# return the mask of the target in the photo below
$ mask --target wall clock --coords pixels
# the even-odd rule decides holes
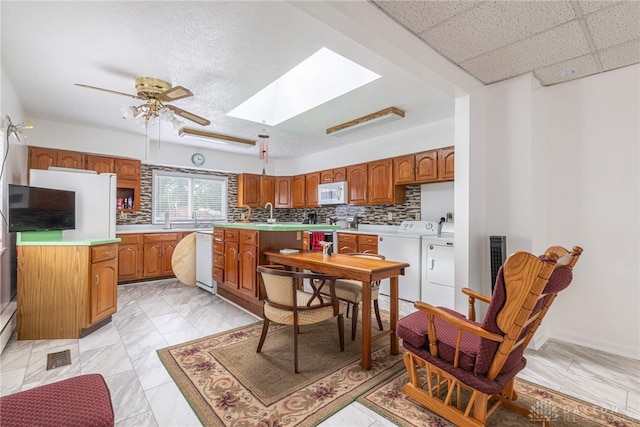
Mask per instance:
[[[200,166],[205,162],[205,158],[203,154],[199,153],[195,153],[191,156],[191,160],[194,166]]]

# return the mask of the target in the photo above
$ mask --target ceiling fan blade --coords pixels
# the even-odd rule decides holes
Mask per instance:
[[[181,86],[177,86],[171,88],[164,92],[159,95],[158,98],[163,101],[168,102],[188,97],[193,96],[191,91]]]
[[[192,121],[203,126],[208,126],[211,122],[208,120],[186,111],[172,105],[166,105],[166,107],[170,109],[177,115],[184,118]]]
[[[121,92],[111,90],[82,84],[77,84],[77,83],[74,85],[81,87],[89,88],[111,93],[127,96],[136,99],[142,99],[137,95],[133,95]]]

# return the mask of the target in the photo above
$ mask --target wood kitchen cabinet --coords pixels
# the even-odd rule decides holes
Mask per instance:
[[[346,167],[341,167],[343,168],[338,168],[326,170],[320,172],[320,183],[329,183],[345,181],[346,179]]]
[[[83,337],[110,321],[111,315],[117,311],[117,272],[118,268],[117,255],[117,243],[90,246],[59,245],[21,245],[18,252],[17,327],[19,340],[52,339],[71,339]]]
[[[213,244],[213,269],[212,276],[215,281],[220,285],[224,282],[224,262],[225,258],[224,249],[224,230],[219,228],[214,228],[213,233],[212,246]]]
[[[346,168],[349,195],[348,200],[348,204],[359,205],[363,205],[368,203],[367,195],[368,179],[368,165],[364,162],[363,164],[353,165]]]
[[[337,232],[338,246],[338,253],[344,254],[355,253],[365,253],[378,254],[378,235],[351,233],[343,233]]]
[[[275,202],[274,207],[279,208],[289,208],[293,207],[292,192],[292,177],[288,176],[275,176]]]
[[[297,175],[292,178],[292,208],[301,208],[306,206],[305,198],[306,190],[305,192],[306,179],[305,175]]]
[[[245,297],[251,300],[256,300],[258,296],[258,284],[256,270],[258,258],[258,231],[250,230],[225,230],[224,253],[225,260],[224,265],[224,287],[236,295]]]
[[[267,202],[275,203],[275,177],[271,176],[264,176],[256,174],[238,174],[238,206],[241,206],[245,205],[253,208],[258,207],[264,207]]]
[[[454,180],[455,173],[455,147],[451,146],[451,147],[440,148],[438,151],[438,181],[450,181]]]
[[[181,239],[182,233],[154,233],[152,234],[144,234],[143,239],[143,277],[148,278],[172,276],[173,274],[171,259],[176,246]]]
[[[106,318],[116,312],[117,308],[117,294],[118,262],[117,258],[118,250],[118,244],[111,244],[107,245],[91,246],[91,257],[92,261],[91,268],[90,312],[89,319],[89,324],[94,324]]]
[[[261,299],[265,296],[260,294],[259,278],[255,268],[259,265],[268,264],[263,252],[272,250],[276,251],[285,248],[302,249],[301,231],[265,231],[224,227],[217,230],[223,231],[223,243],[224,251],[223,260],[220,264],[216,257],[214,263],[214,270],[219,264],[224,269],[219,273],[224,279],[218,282],[218,294],[223,297],[259,316],[263,316]],[[216,231],[214,227],[214,237]]]
[[[258,297],[258,280],[256,271],[258,260],[258,231],[250,230],[240,230],[239,235],[238,270],[239,281],[238,279],[238,291],[250,298],[253,299]]]
[[[318,200],[318,186],[320,183],[320,172],[311,173],[305,174],[305,207],[316,207],[319,205]]]
[[[389,158],[368,163],[368,174],[367,178],[368,184],[368,189],[367,200],[369,204],[397,204],[404,203],[405,199],[405,187],[395,186],[393,176],[393,161]]]
[[[29,169],[38,169],[47,170],[50,166],[80,169],[85,169],[85,158],[83,153],[72,151],[54,149],[42,147],[36,147],[30,146],[28,154],[29,158]]]
[[[123,282],[139,280],[142,276],[143,254],[143,234],[117,234],[116,237],[121,239],[121,240],[118,246],[118,282]]]
[[[223,275],[224,277],[223,288],[227,289],[234,294],[237,293],[239,278],[238,263],[239,243],[238,245],[239,230],[231,229],[226,229],[224,232],[224,270]],[[223,290],[222,288],[218,288],[219,292]]]
[[[438,181],[438,150],[431,150],[425,152],[407,155],[394,158],[393,163],[395,177],[394,181],[396,185],[412,184],[418,184]]]
[[[404,203],[404,188],[395,186],[393,180],[393,162],[391,158],[372,162],[350,166],[346,168],[349,194],[349,204],[357,205],[376,204],[391,204]]]

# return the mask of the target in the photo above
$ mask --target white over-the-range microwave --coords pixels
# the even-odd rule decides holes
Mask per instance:
[[[341,182],[337,182],[321,184],[318,185],[318,201],[320,205],[344,204],[348,204],[348,184],[345,180]]]

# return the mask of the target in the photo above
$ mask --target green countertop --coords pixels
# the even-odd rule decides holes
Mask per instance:
[[[271,223],[213,223],[213,228],[232,228],[265,231],[290,231],[323,230],[336,230],[341,228],[340,226],[323,224],[306,224],[286,222],[270,224]]]
[[[120,242],[121,238],[96,238],[92,239],[68,240],[63,239],[61,231],[44,231],[42,232],[21,232],[17,233],[16,245],[21,246],[90,246]]]

